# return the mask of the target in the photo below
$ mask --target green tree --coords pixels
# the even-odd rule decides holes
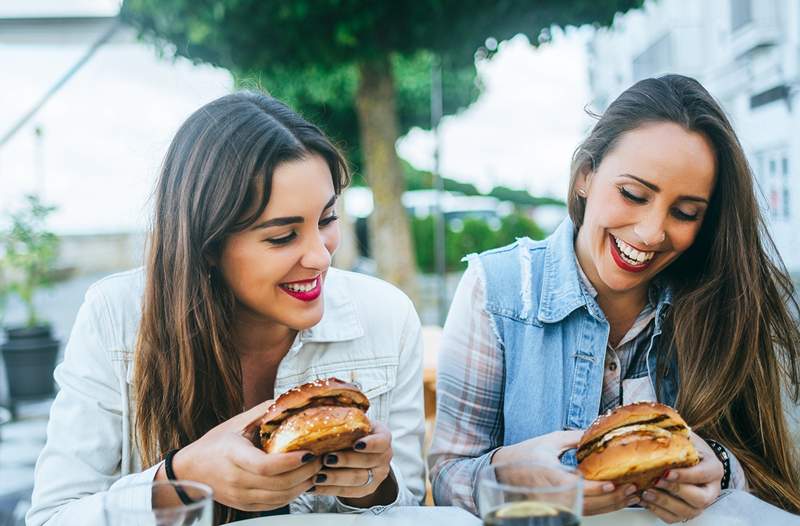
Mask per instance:
[[[551,25],[610,24],[616,12],[640,6],[643,0],[557,0],[486,2],[471,0],[426,0],[379,2],[359,0],[125,0],[122,15],[145,35],[171,43],[177,54],[230,69],[240,79],[257,78],[278,97],[283,96],[307,116],[328,123],[327,129],[344,141],[349,149],[358,144],[366,179],[373,191],[375,211],[370,218],[370,237],[381,276],[413,292],[413,254],[407,218],[400,199],[405,186],[395,147],[396,139],[413,123],[428,125],[427,96],[427,80],[403,73],[403,67],[423,69],[425,61],[441,60],[445,71],[454,73],[443,77],[472,88],[475,84],[463,82],[464,68],[473,65],[475,52],[489,36],[502,41],[522,32],[536,44]],[[409,80],[416,84],[417,101],[423,94],[423,103],[412,103],[404,113],[397,111],[409,90],[398,91],[398,84]],[[356,123],[357,133],[351,136],[348,124]]]

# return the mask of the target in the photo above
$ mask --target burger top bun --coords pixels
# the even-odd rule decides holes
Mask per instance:
[[[610,413],[600,417],[587,429],[579,443],[577,455],[580,470],[588,480],[609,480],[617,484],[634,483],[640,492],[651,486],[669,469],[694,465],[699,462],[699,457],[689,438],[689,426],[673,408],[659,403],[643,402],[619,407]]]
[[[607,414],[599,416],[585,432],[579,443],[579,448],[603,435],[613,429],[635,424],[652,423],[662,428],[680,426],[686,430],[682,433],[688,435],[689,428],[685,421],[672,407],[656,402],[639,402],[622,406]]]

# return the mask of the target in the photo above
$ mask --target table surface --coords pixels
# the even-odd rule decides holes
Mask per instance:
[[[461,509],[453,507],[394,507],[377,516],[368,512],[361,514],[310,514],[267,517],[236,522],[240,526],[274,526],[278,525],[341,526],[481,526],[480,519]],[[699,517],[686,523],[690,526],[800,526],[800,516],[792,515],[769,504],[745,492],[733,490],[724,492],[720,499]],[[660,526],[665,524],[645,509],[627,509],[608,514],[582,518],[581,526]]]

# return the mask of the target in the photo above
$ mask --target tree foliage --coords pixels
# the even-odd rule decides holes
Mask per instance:
[[[452,114],[474,102],[480,92],[474,65],[476,49],[488,56],[495,50],[484,48],[487,37],[502,41],[520,33],[528,36],[534,44],[548,39],[550,25],[609,25],[615,13],[640,6],[643,0],[554,0],[486,2],[471,0],[432,0],[376,2],[362,0],[124,0],[122,16],[140,30],[145,37],[157,41],[176,54],[229,69],[241,87],[261,87],[292,106],[321,127],[342,145],[355,166],[361,166],[358,127],[353,101],[357,84],[357,63],[388,54],[392,57],[396,85],[398,116],[401,135],[414,126],[430,127],[430,69],[437,56],[442,61],[444,114]]]

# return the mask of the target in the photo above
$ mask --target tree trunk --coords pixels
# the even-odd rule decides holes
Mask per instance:
[[[364,159],[365,175],[373,194],[374,209],[368,221],[371,255],[375,259],[380,277],[398,286],[415,301],[417,297],[415,256],[410,232],[409,219],[400,199],[405,189],[405,182],[395,147],[399,135],[397,119],[393,71],[388,55],[359,64],[359,82],[356,100],[361,145]]]

